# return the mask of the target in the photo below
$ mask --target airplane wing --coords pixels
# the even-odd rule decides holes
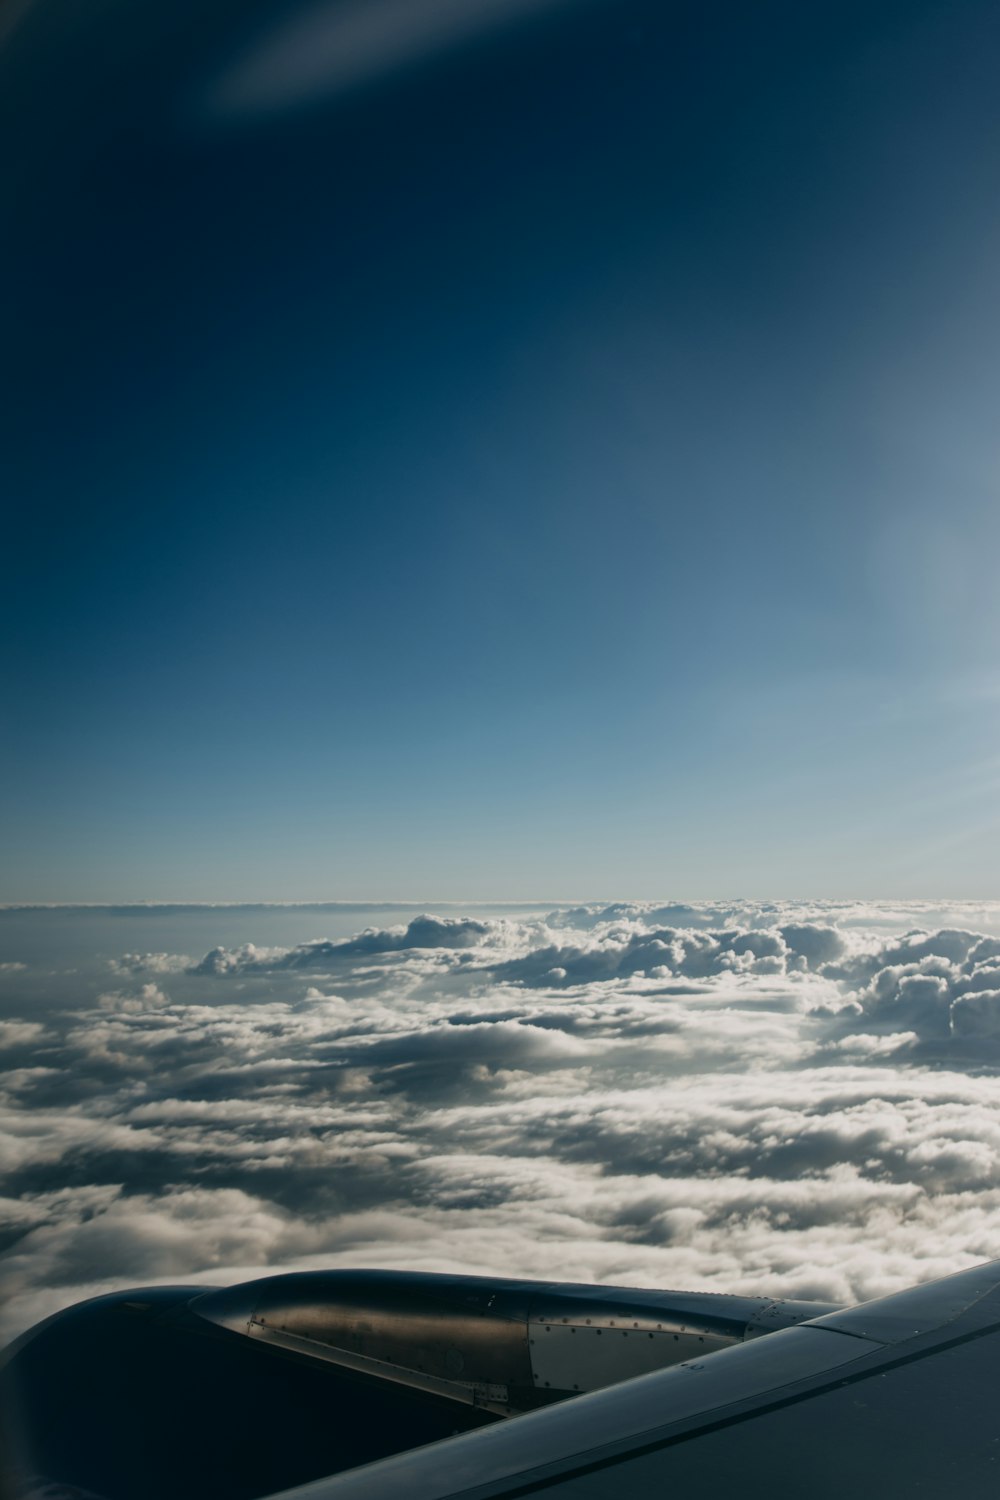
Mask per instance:
[[[683,1493],[714,1496],[857,1497],[933,1496],[994,1497],[1000,1490],[1000,1262],[991,1262],[936,1282],[787,1328],[762,1341],[742,1343],[478,1434],[471,1434],[288,1493],[285,1500],[354,1500],[381,1500],[400,1494],[411,1500],[501,1500],[540,1495],[556,1500],[604,1500]]]
[[[537,1494],[559,1500],[605,1500],[664,1494],[686,1484],[699,1495],[800,1496],[993,1496],[1000,1485],[1000,1261],[850,1309],[757,1298],[382,1272],[324,1272],[274,1277],[230,1289],[161,1288],[106,1297],[59,1314],[11,1348],[1,1382],[7,1427],[20,1446],[17,1495],[99,1496],[99,1500],[154,1500],[183,1493],[187,1500],[389,1500],[498,1500]]]

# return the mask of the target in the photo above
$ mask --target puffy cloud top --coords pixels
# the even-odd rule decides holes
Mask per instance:
[[[492,922],[420,915],[407,925],[384,929],[368,928],[352,938],[335,941],[319,941],[307,943],[290,950],[260,949],[251,944],[236,950],[212,949],[199,964],[192,966],[192,972],[200,974],[223,974],[242,973],[249,970],[321,968],[350,958],[423,949],[470,949],[487,942],[504,925]]]

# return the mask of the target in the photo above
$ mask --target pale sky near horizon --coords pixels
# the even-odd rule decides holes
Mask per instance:
[[[0,89],[18,149],[0,153],[4,200],[16,206],[1,254],[13,299],[3,311],[5,523],[1,901],[593,898],[661,896],[996,896],[1000,821],[1000,634],[997,377],[1000,342],[1000,12],[988,3],[651,4],[489,4],[482,36],[451,36],[444,0],[415,0],[407,37],[390,2],[127,9],[116,1],[79,25],[59,0],[38,0],[0,44]]]

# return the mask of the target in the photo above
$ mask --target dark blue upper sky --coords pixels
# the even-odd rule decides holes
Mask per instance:
[[[10,23],[0,55],[4,228],[4,705],[5,899],[492,897],[756,893],[995,895],[1000,820],[997,351],[1000,346],[1000,13],[989,3],[482,3],[477,30],[456,0],[128,5],[37,0]]]

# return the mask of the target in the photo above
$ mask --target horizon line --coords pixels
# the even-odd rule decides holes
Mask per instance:
[[[83,911],[151,911],[159,909],[216,910],[259,909],[290,910],[308,908],[355,910],[423,910],[434,907],[506,907],[510,908],[645,905],[688,905],[792,902],[799,904],[814,902],[830,905],[859,903],[912,905],[927,904],[1000,904],[1000,896],[894,895],[883,894],[850,896],[792,895],[730,895],[672,898],[649,896],[570,898],[566,897],[486,898],[354,898],[275,900],[206,900],[170,899],[87,901],[0,901],[0,912],[76,910]]]

